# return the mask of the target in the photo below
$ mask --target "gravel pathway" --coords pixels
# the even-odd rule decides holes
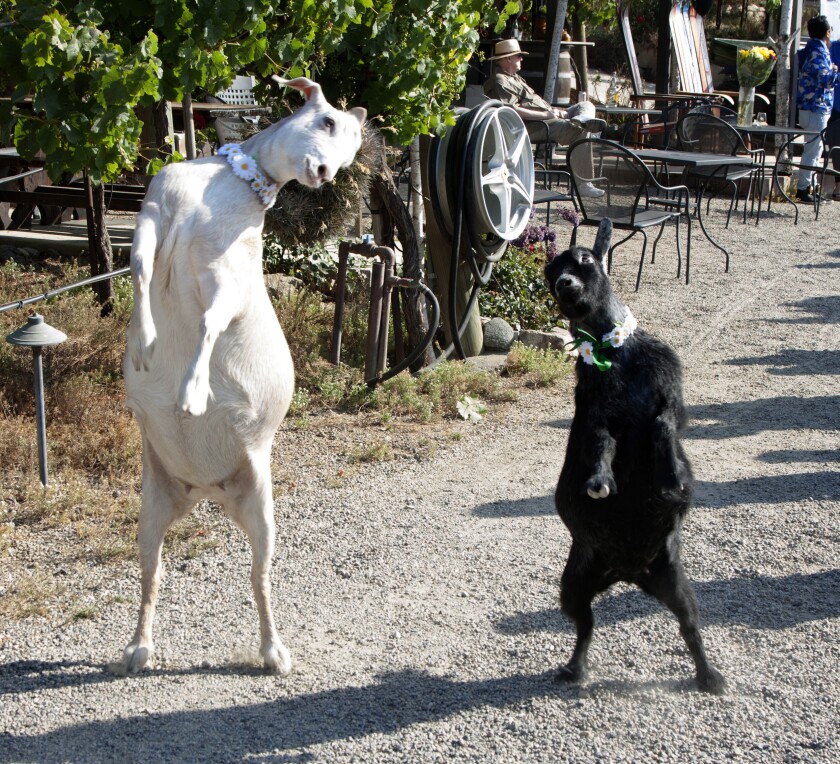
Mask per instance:
[[[257,623],[248,583],[249,550],[242,534],[231,527],[218,547],[189,560],[170,560],[157,614],[157,667],[139,677],[121,678],[107,670],[133,632],[139,590],[135,565],[77,565],[65,576],[68,590],[99,605],[96,618],[65,622],[43,618],[0,624],[0,762],[721,762],[835,762],[840,760],[840,572],[838,568],[838,320],[840,313],[840,204],[824,207],[818,225],[805,209],[796,228],[788,211],[724,231],[721,211],[711,213],[710,228],[732,251],[732,273],[724,274],[721,256],[694,231],[691,285],[676,280],[673,235],[665,234],[655,264],[646,266],[640,293],[632,293],[639,250],[628,244],[615,258],[614,281],[642,326],[673,344],[685,363],[685,392],[691,420],[686,442],[697,479],[697,500],[684,532],[685,561],[698,593],[709,655],[731,685],[723,698],[700,694],[674,617],[637,591],[620,585],[597,601],[591,678],[579,688],[554,684],[553,671],[570,653],[574,633],[558,609],[558,580],[570,542],[550,498],[562,462],[571,412],[570,386],[527,394],[515,405],[495,410],[478,425],[458,425],[464,437],[446,441],[431,458],[374,464],[334,481],[317,472],[278,497],[274,600],[280,631],[296,662],[288,679],[264,675],[254,662]],[[277,438],[277,470],[306,457],[332,464],[330,437],[286,427]],[[46,538],[40,565],[61,537]],[[21,548],[17,557],[36,560],[40,550]]]

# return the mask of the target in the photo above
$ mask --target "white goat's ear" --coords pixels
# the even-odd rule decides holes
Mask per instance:
[[[599,260],[603,260],[609,247],[612,235],[613,226],[610,218],[604,218],[600,222],[593,247],[593,253]]]
[[[284,79],[276,75],[272,75],[272,79],[281,86],[289,87],[297,89],[303,93],[307,101],[314,100],[316,102],[323,99],[321,86],[308,78],[300,77],[290,80]]]
[[[351,115],[357,119],[361,125],[364,125],[367,116],[367,112],[365,108],[361,107],[352,107],[347,113]]]

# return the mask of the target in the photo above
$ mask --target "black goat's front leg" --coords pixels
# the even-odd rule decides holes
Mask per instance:
[[[591,429],[589,437],[588,450],[590,454],[591,474],[585,483],[584,487],[588,495],[594,499],[601,499],[618,492],[612,468],[612,464],[616,451],[617,444],[615,439],[604,426]]]
[[[679,443],[679,432],[676,418],[673,412],[664,411],[654,420],[653,429],[653,447],[655,467],[656,484],[665,493],[683,494],[686,489],[686,485],[691,481],[691,473],[689,463]]]
[[[649,569],[649,573],[639,583],[642,589],[658,599],[676,615],[679,621],[681,632],[695,665],[697,684],[702,691],[714,694],[723,694],[726,688],[726,680],[708,661],[699,627],[699,610],[691,583],[687,577],[678,556],[679,552],[679,537],[677,532],[669,541],[669,548],[655,564]]]
[[[586,678],[587,656],[594,628],[594,620],[591,604],[596,595],[610,586],[615,581],[608,578],[603,567],[594,560],[591,551],[573,541],[567,562],[561,578],[561,609],[574,622],[576,629],[576,642],[572,655],[567,664],[559,669],[556,677],[557,681],[577,683]]]

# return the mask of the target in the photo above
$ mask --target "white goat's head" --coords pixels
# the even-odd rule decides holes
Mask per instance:
[[[323,94],[320,85],[304,77],[286,80],[274,75],[273,79],[282,86],[291,87],[301,91],[306,97],[306,104],[283,122],[282,140],[272,146],[270,159],[263,156],[264,168],[280,183],[293,179],[313,189],[332,180],[338,170],[351,164],[361,145],[361,128],[366,118],[366,109],[355,107],[346,112],[335,109],[329,104]]]

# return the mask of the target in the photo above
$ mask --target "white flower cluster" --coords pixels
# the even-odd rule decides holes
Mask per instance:
[[[616,324],[612,330],[602,336],[601,342],[597,348],[589,341],[582,341],[577,348],[581,358],[585,364],[592,365],[603,360],[600,355],[600,349],[609,347],[620,348],[635,331],[638,325],[637,321],[628,308],[624,321]]]
[[[231,168],[238,177],[250,182],[251,189],[258,194],[263,205],[267,209],[274,205],[279,188],[276,183],[270,183],[266,177],[260,170],[255,160],[251,157],[243,153],[239,144],[230,143],[222,146],[218,152],[220,156],[226,157]]]
[[[613,329],[602,337],[602,341],[607,342],[613,347],[617,348],[622,346],[628,337],[632,335],[637,327],[637,321],[628,308],[624,321],[615,325]]]

